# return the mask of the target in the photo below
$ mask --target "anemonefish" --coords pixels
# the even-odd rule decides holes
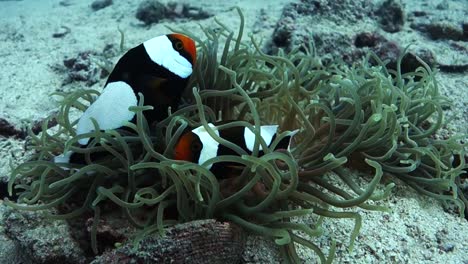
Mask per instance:
[[[82,115],[77,123],[76,132],[79,135],[90,132],[94,130],[93,118],[102,130],[121,128],[125,122],[135,119],[135,113],[129,110],[129,107],[138,105],[138,93],[142,93],[144,97],[144,104],[153,106],[153,110],[143,112],[149,124],[162,120],[168,116],[168,108],[176,110],[180,102],[181,97],[191,75],[196,61],[196,47],[193,39],[181,34],[169,34],[156,37],[146,41],[126,52],[119,60],[108,78],[102,93],[87,109]],[[56,162],[74,161],[70,159],[71,154],[67,153],[55,158]],[[86,146],[90,138],[83,138],[79,140],[81,146]]]
[[[238,155],[235,151],[225,146],[218,143],[206,130],[203,126],[199,126],[182,134],[175,146],[174,153],[174,159],[189,161],[201,165],[210,159],[218,156],[227,155]],[[239,146],[250,155],[253,151],[255,140],[255,134],[247,127],[238,126],[220,130],[216,129],[212,123],[209,123],[209,126],[215,128],[214,131],[216,135]],[[278,125],[262,125],[260,128],[260,135],[269,148],[277,136],[278,130]],[[288,132],[288,135],[281,139],[275,147],[275,149],[284,149],[289,151],[292,139],[298,130]],[[219,163],[204,165],[209,169],[218,177],[226,177],[217,173],[227,164]],[[261,145],[259,147],[259,156],[263,155],[263,149]]]

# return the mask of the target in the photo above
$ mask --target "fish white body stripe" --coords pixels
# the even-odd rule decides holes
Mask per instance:
[[[159,36],[146,41],[143,44],[147,53],[152,61],[164,67],[173,73],[183,78],[189,77],[192,73],[192,64],[177,51],[173,49],[172,43],[166,35],[162,35],[164,36]]]
[[[204,127],[202,126],[192,130],[192,132],[198,136],[203,146],[200,152],[200,156],[198,162],[199,165],[203,164],[206,161],[217,156],[218,146],[219,148],[219,143],[211,137]],[[219,137],[219,132],[218,130],[214,130],[215,134]],[[214,128],[215,127],[211,122],[207,125]],[[213,166],[210,164],[205,167],[209,169]]]
[[[278,125],[265,125],[260,127],[260,136],[262,137],[268,147],[272,142],[272,137],[277,133]],[[253,151],[253,149],[255,141],[255,135],[249,128],[245,127],[244,130],[244,138],[246,146],[249,151]],[[261,151],[263,150],[262,145],[259,145],[259,150]]]
[[[70,163],[70,160],[71,156],[73,153],[72,151],[68,151],[65,153],[63,153],[59,155],[54,157],[54,163]],[[61,167],[64,168],[62,169],[68,170],[68,168]]]
[[[102,93],[95,102],[91,104],[81,117],[78,122],[76,131],[78,136],[79,135],[90,132],[94,130],[94,125],[90,118],[94,118],[98,122],[99,128],[104,130],[109,129],[114,129],[122,126],[126,121],[130,121],[134,117],[135,113],[129,110],[129,107],[137,105],[137,98],[131,87],[126,83],[121,81],[109,83],[105,88]],[[79,140],[79,144],[86,145],[90,138],[84,138]]]

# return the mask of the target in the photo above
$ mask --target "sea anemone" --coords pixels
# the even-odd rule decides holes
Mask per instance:
[[[238,10],[242,21],[237,35],[218,20],[218,30],[204,28],[205,40],[184,31],[199,43],[198,62],[184,98],[184,106],[158,124],[148,124],[143,113],[152,107],[144,105],[144,96],[139,94],[139,105],[130,109],[136,113],[136,123],[126,123],[125,129],[100,131],[97,122],[93,132],[77,136],[75,131],[76,119],[99,94],[93,90],[82,90],[69,94],[55,93],[61,97],[59,113],[44,120],[42,134],[29,133],[33,157],[13,170],[8,187],[11,195],[14,187],[19,195],[18,202],[6,201],[8,205],[21,210],[45,210],[59,206],[60,210],[47,216],[54,219],[71,219],[88,212],[95,212],[91,236],[92,248],[97,252],[96,232],[102,208],[108,204],[114,204],[121,208],[130,223],[143,230],[139,238],[154,231],[164,234],[164,227],[193,220],[214,218],[234,222],[249,232],[271,238],[279,246],[285,261],[299,263],[300,259],[296,252],[296,245],[300,244],[314,250],[322,263],[333,261],[335,247],[333,242],[327,257],[314,242],[314,238],[323,235],[322,222],[324,218],[350,218],[356,222],[350,240],[350,250],[361,226],[361,216],[351,209],[357,207],[369,210],[386,211],[387,207],[368,202],[384,199],[390,195],[394,182],[380,188],[379,184],[383,176],[399,179],[423,194],[457,205],[461,214],[466,206],[466,201],[455,182],[466,167],[464,159],[464,146],[454,138],[439,140],[433,136],[445,121],[442,107],[450,102],[439,94],[433,70],[424,63],[414,72],[401,74],[400,68],[403,55],[398,59],[397,71],[389,70],[384,63],[373,53],[351,67],[339,61],[324,65],[315,54],[313,44],[305,45],[288,53],[265,54],[252,36],[250,42],[243,41],[243,14]],[[172,159],[174,145],[186,128],[203,125],[216,141],[232,149],[237,155],[218,156],[201,165]],[[218,128],[249,126],[256,136],[253,154],[248,156],[240,147],[217,136],[209,122],[230,120]],[[220,180],[203,165],[219,162],[236,163],[243,168],[236,177]],[[269,149],[261,139],[258,128],[264,124],[279,124],[282,132]],[[68,151],[85,154],[87,165],[54,164],[53,157]],[[275,151],[275,144],[295,129],[300,130],[290,151]],[[357,170],[373,177],[364,177],[368,183],[364,188],[349,176],[349,170]],[[296,216],[317,215],[315,223],[296,222]],[[77,142],[81,138],[93,138],[88,148],[79,148]],[[57,127],[46,129],[51,119],[56,119]],[[258,156],[260,144],[264,152],[264,156]]]

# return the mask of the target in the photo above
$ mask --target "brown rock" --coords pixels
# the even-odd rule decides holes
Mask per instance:
[[[218,263],[226,264],[233,263],[239,263],[245,242],[245,237],[241,228],[231,223],[225,222],[219,222],[210,218],[209,220],[199,220],[177,225],[166,229],[165,235],[161,237],[157,234],[153,234],[148,236],[143,239],[136,245],[129,243],[120,248],[105,253],[91,262],[94,264],[111,264],[150,263]]]

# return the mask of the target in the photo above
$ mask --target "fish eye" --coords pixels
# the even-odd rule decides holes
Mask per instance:
[[[175,45],[176,50],[182,50],[183,49],[183,45],[182,40],[181,42],[180,40],[176,42]]]
[[[193,142],[191,145],[191,149],[193,152],[197,152],[201,150],[202,146],[201,143],[197,142]]]

